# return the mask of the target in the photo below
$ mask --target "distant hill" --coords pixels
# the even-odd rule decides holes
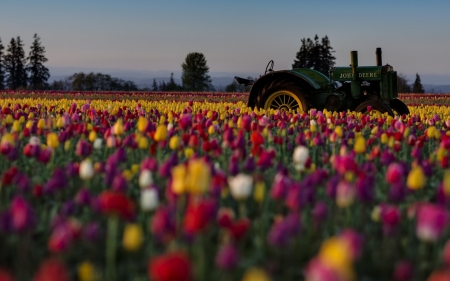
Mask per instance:
[[[450,93],[450,85],[437,85],[423,84],[424,89],[426,93]]]

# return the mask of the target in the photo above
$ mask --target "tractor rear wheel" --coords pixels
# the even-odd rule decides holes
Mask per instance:
[[[390,101],[390,106],[396,115],[401,115],[405,114],[406,115],[410,114],[410,112],[406,104],[401,101],[402,100],[397,99],[393,99],[391,100]]]
[[[273,109],[283,111],[301,111],[308,112],[308,110],[315,107],[314,102],[308,94],[309,91],[305,90],[301,85],[292,79],[278,79],[266,84],[262,90],[259,93],[256,100],[256,104],[258,108],[262,108],[266,110]]]
[[[357,106],[355,110],[356,112],[360,112],[364,114],[368,114],[369,113],[368,106],[372,107],[371,108],[370,112],[377,112],[381,114],[387,113],[391,116],[394,116],[394,113],[392,109],[387,105],[381,101],[379,100],[370,100],[364,102]]]

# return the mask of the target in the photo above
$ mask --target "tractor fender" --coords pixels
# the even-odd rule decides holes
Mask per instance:
[[[310,86],[313,91],[318,90],[324,87],[329,83],[329,79],[324,75],[319,72],[315,71],[311,69],[295,69],[291,70],[286,70],[274,71],[260,77],[252,86],[250,90],[248,102],[247,106],[253,108],[256,106],[255,101],[258,95],[265,85],[271,82],[276,79],[285,79],[290,78],[296,80],[301,84],[306,84]]]

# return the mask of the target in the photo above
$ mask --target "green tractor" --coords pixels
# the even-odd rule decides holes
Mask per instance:
[[[261,109],[271,109],[283,111],[307,111],[313,108],[320,110],[326,109],[330,111],[344,111],[349,110],[364,113],[368,113],[368,105],[374,112],[387,113],[392,116],[396,115],[410,114],[409,109],[403,102],[398,99],[397,84],[397,74],[389,64],[382,66],[381,48],[376,48],[376,66],[358,66],[358,60],[357,51],[351,51],[351,65],[347,67],[335,67],[331,70],[328,77],[320,72],[307,68],[301,68],[289,70],[273,71],[274,61],[269,62],[263,75],[255,81],[238,77],[234,77],[237,83],[251,87],[248,102],[249,107]]]

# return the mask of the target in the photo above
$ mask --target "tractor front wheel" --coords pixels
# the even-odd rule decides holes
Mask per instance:
[[[394,99],[390,100],[390,106],[396,115],[404,115],[402,114],[409,115],[410,113],[410,112],[407,105],[400,100],[398,99]]]
[[[368,114],[371,112],[377,112],[381,114],[387,113],[391,116],[394,116],[394,113],[392,109],[387,105],[381,101],[379,100],[370,100],[365,102],[364,102],[357,106],[355,110],[356,112],[360,112],[364,114]],[[369,109],[370,106],[370,111]]]
[[[257,104],[258,108],[262,108],[266,110],[275,109],[273,110],[288,111],[295,111],[293,112],[302,111],[306,112],[310,109],[315,107],[313,101],[302,87],[290,79],[279,79],[273,81],[269,83],[262,89],[257,98]]]

